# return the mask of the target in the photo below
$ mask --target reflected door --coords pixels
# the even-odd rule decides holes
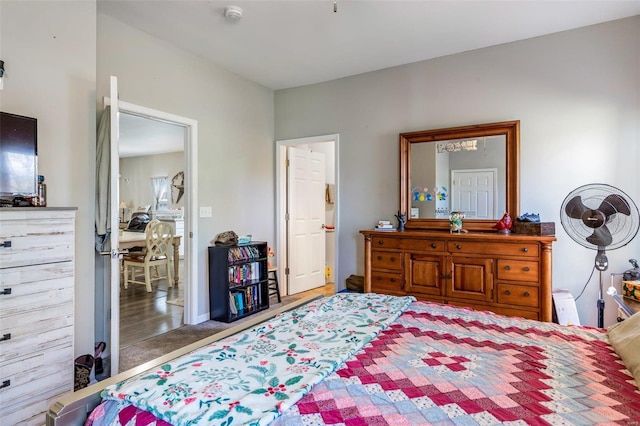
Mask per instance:
[[[461,211],[465,212],[465,218],[470,219],[493,219],[496,217],[497,203],[496,195],[497,173],[497,169],[480,169],[476,170],[452,170],[452,191],[451,195],[452,211]]]

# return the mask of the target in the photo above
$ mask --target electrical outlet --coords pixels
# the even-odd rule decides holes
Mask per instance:
[[[200,207],[200,216],[201,218],[208,217],[212,217],[212,207]]]

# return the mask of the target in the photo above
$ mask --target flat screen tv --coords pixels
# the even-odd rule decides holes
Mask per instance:
[[[0,197],[32,197],[36,195],[38,170],[37,155],[37,119],[4,112],[0,112]]]

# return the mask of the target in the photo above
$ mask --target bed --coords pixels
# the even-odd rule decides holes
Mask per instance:
[[[260,318],[241,330],[230,330],[63,398],[50,409],[47,419],[49,425],[82,424],[90,410],[86,425],[99,426],[109,424],[136,425],[201,424],[302,425],[505,424],[637,424],[640,420],[640,393],[636,380],[640,371],[640,320],[633,317],[608,330],[583,327],[569,327],[433,303],[415,301],[412,297],[343,293],[282,308],[273,319]]]

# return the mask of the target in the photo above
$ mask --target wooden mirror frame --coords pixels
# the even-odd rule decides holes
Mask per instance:
[[[411,183],[411,145],[416,143],[435,142],[456,139],[502,135],[506,136],[506,209],[514,221],[519,215],[519,179],[520,121],[501,122],[403,133],[399,134],[400,150],[400,212],[406,214],[407,220],[405,228],[410,229],[449,230],[449,219],[416,218],[412,219],[409,216],[412,198],[410,193]],[[499,219],[492,220],[480,219],[465,219],[463,229],[474,231],[495,232],[493,226]]]

